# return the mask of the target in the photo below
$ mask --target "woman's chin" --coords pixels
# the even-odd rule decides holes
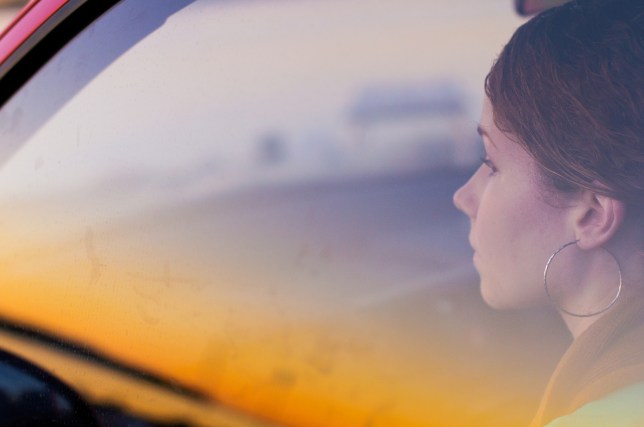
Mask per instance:
[[[532,308],[540,305],[544,302],[540,295],[537,295],[533,293],[522,293],[512,292],[512,289],[503,291],[502,287],[482,280],[480,286],[480,292],[483,300],[489,307],[498,310],[510,310]]]
[[[484,280],[481,280],[480,291],[482,298],[489,307],[498,310],[510,310],[524,307],[530,304],[525,304],[525,302],[519,300],[518,296],[513,294],[512,292],[503,291],[498,284],[488,282]]]
[[[488,291],[482,285],[480,289],[482,298],[487,305],[491,308],[498,310],[505,310],[511,308],[505,300],[501,298],[493,292]]]

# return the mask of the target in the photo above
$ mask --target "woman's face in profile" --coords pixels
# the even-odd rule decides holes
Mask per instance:
[[[566,209],[548,200],[548,192],[543,190],[539,177],[537,164],[523,148],[498,129],[494,122],[491,103],[485,98],[479,128],[486,154],[482,164],[468,181],[454,195],[455,206],[470,218],[471,228],[469,236],[470,243],[475,252],[473,260],[480,277],[481,293],[487,304],[495,308],[517,308],[538,305],[547,302],[542,280],[545,263],[552,252],[563,244],[575,239],[566,223]]]

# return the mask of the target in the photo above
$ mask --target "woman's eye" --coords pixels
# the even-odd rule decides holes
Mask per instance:
[[[497,169],[493,162],[488,158],[486,157],[482,157],[481,160],[481,162],[485,165],[491,170],[490,175],[492,175],[496,173],[497,171]]]

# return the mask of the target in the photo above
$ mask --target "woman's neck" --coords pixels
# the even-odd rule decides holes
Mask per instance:
[[[608,311],[605,312],[592,317],[577,317],[564,313],[560,313],[568,329],[572,335],[574,340],[577,338],[595,322],[608,312]],[[608,310],[617,309],[617,305]]]
[[[601,319],[606,314],[616,310],[622,310],[624,305],[629,301],[636,299],[644,299],[644,273],[641,265],[634,269],[629,268],[626,264],[622,270],[623,278],[622,289],[616,302],[607,310],[597,315],[588,317],[582,317],[574,316],[560,311],[561,316],[573,338],[576,339],[594,323]],[[606,301],[611,299],[604,298],[596,298],[594,302],[590,300],[587,307],[591,308],[587,311],[592,313],[592,307],[597,307],[606,306]],[[603,299],[604,303],[597,303],[598,299]],[[611,291],[614,296],[615,289]]]

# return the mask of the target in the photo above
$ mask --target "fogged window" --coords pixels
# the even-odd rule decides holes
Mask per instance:
[[[516,23],[506,2],[434,1],[135,1],[121,3],[71,43],[4,107],[0,116],[3,145],[0,187],[3,238],[0,279],[12,287],[0,300],[2,314],[87,344],[114,357],[205,391],[212,397],[259,416],[290,425],[426,425],[459,416],[467,420],[504,408],[529,404],[502,391],[490,396],[483,392],[506,366],[496,351],[512,345],[495,335],[496,321],[479,302],[467,241],[467,221],[451,206],[451,195],[475,166],[481,151],[476,129],[484,76],[496,53]],[[499,384],[521,387],[530,381],[523,372]],[[145,406],[133,391],[118,396],[130,406]],[[521,356],[544,359],[530,344],[522,350]],[[87,371],[71,373],[90,391]],[[96,398],[118,399],[105,391]]]

